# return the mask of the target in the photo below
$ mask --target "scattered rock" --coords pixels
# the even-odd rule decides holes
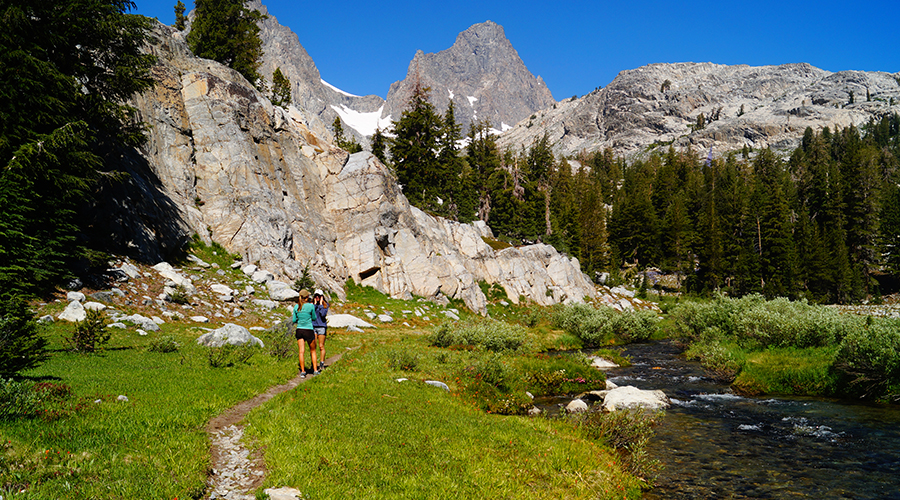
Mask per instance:
[[[79,302],[84,302],[85,300],[85,296],[83,293],[74,291],[68,291],[67,294],[66,299],[70,302],[76,301]]]
[[[98,302],[87,302],[83,305],[85,310],[89,310],[102,311],[108,308],[107,307],[107,306]]]
[[[606,370],[620,367],[619,365],[603,358],[596,357],[591,358],[592,366],[598,369],[602,370]]]
[[[206,317],[197,315],[199,316],[192,316],[191,315],[190,320],[197,323],[208,323],[209,321],[210,320]]]
[[[123,395],[118,395],[117,400],[117,401],[124,402],[128,402],[129,400],[127,396]]]
[[[377,316],[378,320],[383,323],[389,323],[393,321],[392,317],[386,314],[381,314]]]
[[[278,281],[270,280],[266,282],[270,298],[277,301],[291,301],[295,300],[299,297],[299,293],[291,288],[289,284]]]

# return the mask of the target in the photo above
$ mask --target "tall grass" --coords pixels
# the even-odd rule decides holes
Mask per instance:
[[[450,392],[424,384],[422,380],[444,374],[449,377],[461,365],[484,363],[478,369],[493,373],[485,378],[504,377],[503,355],[481,351],[484,357],[472,358],[478,351],[447,351],[439,360],[435,349],[414,340],[369,345],[348,354],[325,373],[250,414],[248,431],[263,449],[271,474],[266,480],[266,486],[293,485],[312,498],[423,499],[464,498],[550,499],[565,498],[640,498],[638,483],[624,475],[613,454],[574,433],[571,425],[563,421],[502,416],[485,413],[454,378],[438,377],[450,385]],[[417,371],[399,373],[388,366],[392,358],[401,347],[415,352],[420,360]],[[400,373],[410,380],[398,383]]]
[[[205,492],[209,457],[208,440],[204,428],[209,419],[235,404],[296,375],[296,364],[291,360],[281,361],[264,355],[254,356],[248,364],[216,369],[208,366],[205,348],[196,344],[197,332],[173,325],[163,325],[163,330],[142,338],[129,331],[115,331],[104,353],[90,355],[56,350],[44,364],[22,374],[39,385],[64,385],[72,390],[67,402],[41,408],[52,413],[0,418],[0,435],[5,446],[0,452],[0,486],[25,490],[28,498],[106,499],[113,498],[198,498]],[[156,336],[168,336],[182,346],[175,353],[152,352],[148,349]],[[60,347],[70,325],[54,325],[50,330],[51,348]],[[127,396],[127,401],[118,401],[118,395]]]

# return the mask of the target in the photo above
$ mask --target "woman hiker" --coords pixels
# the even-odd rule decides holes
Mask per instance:
[[[292,320],[296,327],[295,336],[298,342],[299,360],[298,368],[300,372],[300,377],[305,378],[307,374],[305,368],[305,350],[304,343],[309,345],[312,364],[313,375],[318,375],[316,345],[316,338],[313,328],[313,322],[316,316],[315,307],[311,302],[310,296],[308,291],[304,289],[299,292],[298,303],[293,309]]]
[[[324,292],[320,289],[316,289],[314,293],[313,300],[316,316],[313,322],[313,329],[316,336],[316,340],[319,350],[319,358],[318,371],[324,370],[325,352],[325,344],[327,332],[327,317],[329,306],[328,302],[324,297]]]

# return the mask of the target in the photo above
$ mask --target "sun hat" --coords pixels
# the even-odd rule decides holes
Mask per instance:
[[[309,297],[309,293],[306,289],[302,289],[299,293],[300,297],[306,298]]]
[[[317,289],[314,291],[314,295],[324,296],[324,292],[320,289]]]

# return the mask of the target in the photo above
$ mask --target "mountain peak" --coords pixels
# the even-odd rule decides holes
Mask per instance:
[[[514,124],[538,110],[551,106],[555,101],[543,81],[531,74],[506,36],[503,27],[490,20],[470,27],[458,35],[453,46],[436,54],[417,51],[409,66],[406,80],[393,83],[389,92],[385,114],[399,116],[405,108],[416,81],[431,88],[431,101],[439,112],[446,110],[450,101],[454,102],[457,119],[464,129],[474,121],[487,120],[497,129]]]

